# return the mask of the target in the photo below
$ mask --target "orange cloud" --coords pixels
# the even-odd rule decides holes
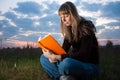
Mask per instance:
[[[102,46],[106,45],[107,41],[109,40],[113,42],[113,45],[120,45],[120,39],[114,39],[104,38],[102,39],[98,39],[98,42],[100,46]]]
[[[36,42],[25,41],[15,40],[8,40],[10,41],[5,41],[2,43],[3,47],[11,47],[9,48],[14,47],[18,47],[22,48],[27,46],[32,47],[37,47]]]
[[[14,47],[20,47],[21,48],[29,46],[30,47],[35,47],[35,48],[39,46],[35,43],[37,42],[26,41],[14,40],[5,40],[7,41],[2,41],[1,44],[0,48],[1,47],[11,47],[9,48]],[[120,39],[114,39],[104,38],[102,39],[98,39],[99,46],[105,46],[108,40],[112,41],[113,43],[113,45],[120,45]]]

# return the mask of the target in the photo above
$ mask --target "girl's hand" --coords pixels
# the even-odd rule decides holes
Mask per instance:
[[[49,60],[51,63],[58,62],[49,58]]]
[[[52,57],[51,56],[51,54],[53,54],[51,51],[45,48],[43,50],[42,48],[43,54],[44,56],[48,58]]]
[[[50,62],[56,62],[61,60],[61,55],[51,54],[51,57],[49,59]]]
[[[47,49],[45,49],[43,50],[42,48],[43,54],[43,55],[48,58],[50,62],[56,62],[61,60],[61,55],[57,55],[55,54],[51,51]]]

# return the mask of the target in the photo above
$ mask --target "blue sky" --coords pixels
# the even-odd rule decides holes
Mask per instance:
[[[59,17],[57,13],[59,6],[64,2],[69,1],[67,0],[0,0],[0,47],[7,46],[12,46],[10,47],[17,46],[23,46],[29,43],[30,45],[35,46],[36,46],[35,42],[37,41],[39,37],[42,37],[49,33],[53,35],[58,41],[60,43],[62,43],[62,40],[63,38],[60,32],[59,21]],[[79,14],[87,19],[88,19],[92,20],[95,25],[97,29],[97,31],[96,35],[98,39],[100,45],[105,45],[107,40],[111,40],[114,44],[120,44],[120,0],[77,0],[71,0],[76,6],[79,13]]]

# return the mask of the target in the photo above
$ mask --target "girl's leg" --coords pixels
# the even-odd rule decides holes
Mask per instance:
[[[53,63],[49,62],[48,58],[47,58],[42,54],[40,58],[40,62],[45,71],[48,73],[51,78],[56,78],[60,77],[59,71],[58,70],[57,63]]]
[[[65,58],[64,60],[60,62],[58,66],[60,68],[58,68],[61,75],[71,75],[76,77],[80,77],[83,78],[81,77],[86,78],[87,77],[88,78],[92,78],[90,77],[97,76],[99,73],[99,66],[94,64],[89,63],[85,63],[71,58]]]

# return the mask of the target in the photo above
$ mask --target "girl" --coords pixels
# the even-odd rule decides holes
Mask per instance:
[[[46,50],[48,51],[44,51],[43,49],[43,53],[40,58],[40,62],[45,71],[48,73],[51,78],[59,78],[60,76],[60,80],[74,80],[85,79],[89,80],[95,77],[98,77],[99,73],[99,60],[98,43],[95,34],[96,29],[94,25],[91,21],[87,20],[79,15],[75,6],[72,2],[64,2],[60,7],[58,11],[58,13],[60,17],[60,23],[61,31],[64,37],[64,41],[62,46],[63,48],[67,53],[68,54],[61,55],[57,55],[51,51],[47,49]]]

